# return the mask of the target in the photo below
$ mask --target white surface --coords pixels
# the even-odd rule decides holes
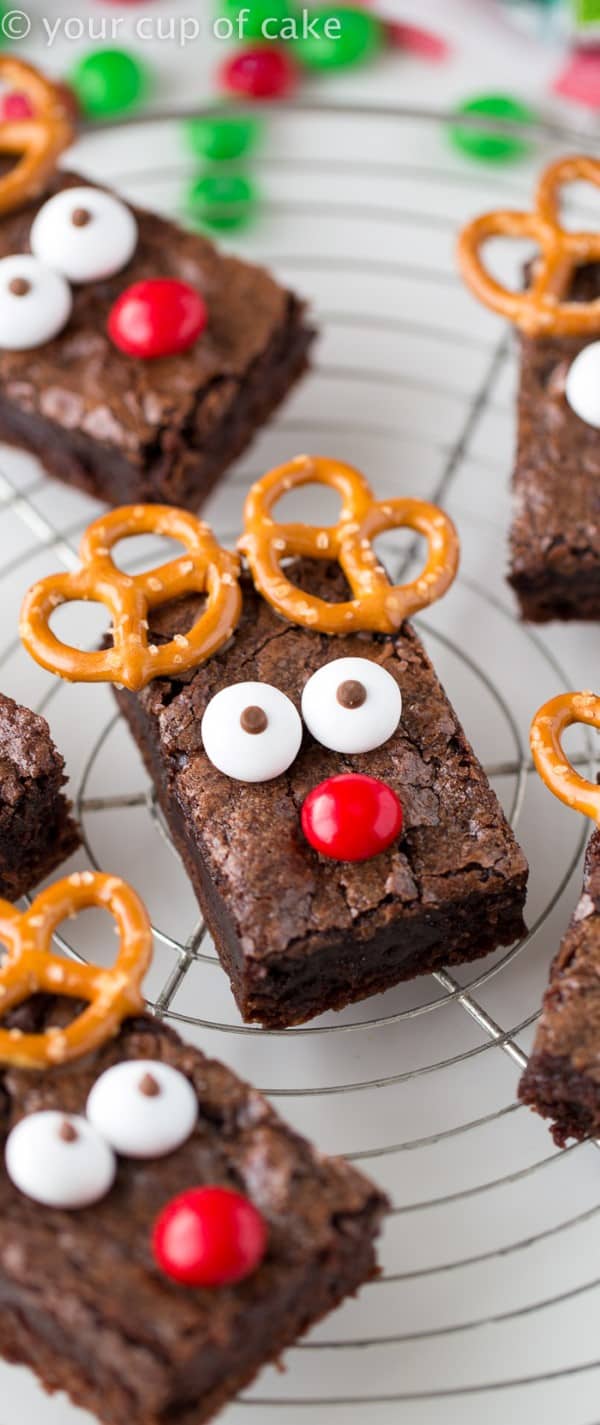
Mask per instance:
[[[511,205],[527,202],[534,168],[522,166],[500,174],[465,166],[447,147],[443,126],[423,118],[280,116],[256,165],[267,196],[263,214],[238,247],[267,261],[313,300],[322,331],[313,372],[213,496],[205,512],[224,540],[237,535],[248,480],[304,449],[360,464],[382,497],[405,493],[440,499],[459,525],[463,551],[462,574],[447,597],[418,622],[443,681],[533,863],[525,944],[439,978],[418,981],[284,1035],[243,1027],[211,944],[197,935],[197,908],[186,877],[146,799],[148,782],[108,690],[53,681],[25,655],[15,633],[22,592],[35,577],[74,562],[78,538],[98,506],[47,479],[27,456],[1,452],[0,510],[3,689],[46,710],[69,765],[93,860],[126,876],[147,899],[158,934],[148,989],[186,1036],[271,1093],[276,1107],[327,1151],[347,1153],[389,1191],[394,1205],[382,1243],[383,1275],[287,1354],[285,1376],[272,1369],[222,1417],[225,1425],[363,1425],[366,1414],[378,1425],[492,1425],[541,1419],[548,1425],[593,1425],[599,1402],[600,1158],[591,1144],[558,1154],[543,1123],[514,1103],[520,1056],[527,1049],[551,959],[579,894],[585,824],[548,794],[530,768],[526,739],[532,712],[552,693],[593,683],[597,668],[597,628],[573,625],[533,631],[517,623],[504,575],[515,374],[513,345],[501,322],[475,304],[458,282],[452,256],[456,224],[504,195]],[[127,194],[176,212],[188,169],[176,125],[151,124],[141,129],[89,139],[79,161],[91,175],[115,181]],[[0,1425],[83,1425],[84,1418],[60,1397],[47,1401],[27,1372],[0,1367]],[[88,916],[66,929],[67,941],[94,959],[109,955],[102,922]],[[67,614],[61,630],[85,629],[90,644],[100,631],[92,609],[82,624],[78,609]],[[303,494],[294,506],[310,519],[329,518],[330,508]],[[393,563],[404,544],[391,535],[382,544]],[[575,734],[569,750],[582,750],[586,739]],[[538,147],[536,166],[550,153]]]

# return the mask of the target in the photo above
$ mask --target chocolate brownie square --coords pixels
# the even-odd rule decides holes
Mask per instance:
[[[107,1425],[201,1425],[249,1383],[263,1364],[274,1360],[312,1324],[376,1273],[374,1243],[387,1202],[383,1194],[345,1162],[321,1156],[276,1115],[261,1095],[149,1017],[125,1023],[116,1040],[76,1063],[40,1073],[0,1070],[0,1140],[3,1147],[10,1128],[35,1112],[54,1109],[67,1116],[84,1114],[89,1092],[105,1069],[132,1059],[154,1061],[178,1071],[192,1084],[198,1100],[198,1119],[192,1134],[177,1150],[152,1160],[119,1155],[114,1186],[95,1205],[69,1211],[43,1206],[18,1192],[4,1167],[0,1167],[0,1352],[6,1360],[32,1367],[48,1391],[66,1390],[75,1404],[93,1412]],[[237,1284],[207,1288],[180,1284],[159,1270],[151,1249],[155,1218],[182,1193],[208,1185],[241,1192],[258,1209],[267,1227],[266,1254],[257,1269]],[[36,1031],[60,1020],[60,1006],[38,997],[14,1017],[19,1028]]]
[[[592,836],[587,852],[582,896],[553,964],[531,1056],[519,1086],[519,1097],[543,1116],[552,1119],[552,1134],[557,1144],[563,1147],[568,1138],[580,1139],[600,1133],[600,829]]]
[[[518,404],[518,446],[513,480],[514,512],[510,536],[510,582],[518,597],[524,618],[538,623],[552,619],[600,619],[600,443],[597,429],[583,421],[570,407],[565,395],[565,382],[571,362],[589,342],[589,336],[571,337],[520,337],[521,365]],[[600,265],[578,269],[571,298],[596,301],[600,295]]]
[[[78,848],[80,841],[79,830],[71,814],[71,806],[61,789],[65,783],[64,760],[54,745],[46,720],[0,693],[0,896],[14,902],[48,875]]]
[[[285,624],[245,579],[241,621],[230,644],[188,677],[156,680],[137,695],[117,689],[116,698],[144,758],[175,843],[183,859],[244,1019],[280,1029],[380,992],[402,980],[476,958],[516,939],[522,931],[528,865],[416,634],[407,623],[396,637],[358,633],[334,638]],[[298,707],[307,678],[330,660],[348,656],[374,659],[400,684],[404,708],[398,730],[376,750],[349,758],[327,750],[305,730],[299,755],[285,774],[263,784],[231,781],[209,761],[202,744],[201,719],[210,698],[225,686],[246,680],[271,683]],[[371,860],[350,864],[329,860],[315,852],[301,833],[300,814],[305,797],[322,780],[348,770],[365,773],[387,784],[400,799],[405,816],[401,839]],[[309,592],[333,601],[348,596],[339,566],[312,562],[291,567],[290,579]],[[190,602],[157,610],[152,619],[154,638],[186,633],[196,607]]]
[[[51,474],[111,504],[156,501],[197,509],[221,474],[241,452],[305,368],[312,335],[302,303],[264,270],[219,252],[210,241],[152,213],[133,208],[138,227],[138,244],[129,264],[113,276],[73,287],[73,312],[64,330],[53,340],[32,350],[0,350],[0,439],[34,453]],[[137,282],[158,278],[179,279],[201,292],[208,309],[208,326],[193,347],[177,355],[147,360],[125,355],[111,341],[106,330],[109,311],[124,289]],[[50,196],[66,188],[90,182],[63,172],[52,183],[42,199],[0,218],[0,257],[28,252],[32,219]]]

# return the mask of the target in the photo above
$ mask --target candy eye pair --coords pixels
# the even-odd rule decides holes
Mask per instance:
[[[46,1110],[24,1117],[9,1134],[5,1150],[6,1169],[12,1182],[27,1197],[51,1208],[80,1209],[100,1200],[110,1191],[116,1174],[116,1154],[141,1159],[159,1158],[174,1152],[191,1136],[197,1119],[197,1097],[189,1080],[173,1067],[158,1061],[130,1060],[111,1067],[96,1081],[88,1098],[85,1117]]]
[[[310,677],[302,693],[302,719],[289,698],[273,686],[257,682],[238,683],[223,689],[212,698],[205,711],[201,728],[204,748],[209,759],[224,775],[246,782],[269,781],[285,772],[299,753],[303,733],[302,720],[315,740],[332,751],[352,755],[374,750],[392,736],[400,720],[402,705],[400,689],[390,673],[370,659],[342,658],[325,665]]]
[[[128,263],[136,248],[138,233],[136,221],[130,209],[113,195],[93,188],[81,187],[63,190],[42,206],[34,220],[30,234],[31,254],[13,255],[0,260],[0,343],[7,350],[31,349],[53,339],[65,326],[73,309],[70,283],[89,283],[112,276]]]

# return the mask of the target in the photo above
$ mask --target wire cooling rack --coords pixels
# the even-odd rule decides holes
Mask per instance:
[[[53,681],[26,657],[15,635],[18,606],[26,586],[44,572],[75,565],[79,536],[99,507],[44,477],[30,458],[3,449],[0,462],[1,687],[46,713],[68,764],[86,845],[72,866],[95,865],[126,875],[148,901],[155,929],[155,957],[147,991],[154,1011],[270,1094],[278,1108],[326,1151],[344,1153],[384,1185],[394,1204],[382,1244],[383,1275],[287,1354],[285,1375],[270,1369],[223,1417],[232,1425],[320,1425],[363,1421],[366,1409],[377,1425],[544,1421],[591,1425],[600,1418],[600,1159],[594,1143],[556,1153],[544,1125],[514,1100],[551,958],[578,896],[586,827],[545,792],[531,768],[527,736],[530,717],[542,700],[567,687],[590,686],[597,669],[597,629],[574,626],[536,631],[519,623],[503,575],[514,414],[515,367],[512,343],[503,326],[466,296],[454,271],[452,252],[456,225],[486,206],[527,204],[536,167],[570,146],[558,133],[537,132],[531,159],[505,173],[468,166],[448,146],[441,116],[322,109],[277,112],[255,166],[265,197],[257,225],[234,246],[268,264],[312,299],[322,332],[313,372],[212,498],[206,514],[225,543],[239,532],[244,490],[259,473],[303,449],[333,454],[362,466],[381,497],[404,492],[442,501],[460,526],[463,568],[454,590],[417,625],[532,864],[527,933],[521,942],[451,974],[444,971],[284,1034],[243,1026],[137,755],[107,690]],[[96,133],[82,141],[72,163],[149,206],[177,215],[191,170],[176,120],[160,119]],[[61,1398],[45,1399],[30,1374],[0,1366],[1,1425],[25,1418],[47,1425],[73,1425],[84,1418]],[[91,911],[58,937],[66,954],[109,959],[104,922]],[[102,628],[95,608],[68,608],[60,628],[92,646]],[[156,540],[122,546],[127,568],[156,562]],[[415,552],[388,535],[383,554],[396,568]],[[304,494],[304,518],[328,517],[329,511]],[[590,743],[574,737],[569,750],[585,766]]]

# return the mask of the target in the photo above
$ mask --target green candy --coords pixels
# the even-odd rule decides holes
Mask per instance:
[[[448,127],[448,135],[453,145],[463,154],[477,161],[499,163],[508,162],[521,158],[530,151],[531,142],[517,133],[502,133],[465,125],[455,121]],[[537,122],[537,116],[526,104],[508,94],[489,94],[474,97],[461,103],[455,111],[456,115],[476,115],[508,121],[517,124],[529,125]]]
[[[375,16],[360,8],[324,6],[309,12],[308,19],[313,25],[314,32],[300,35],[293,44],[294,55],[302,65],[310,69],[323,70],[346,67],[365,62],[379,51],[384,41],[384,26]]]
[[[232,229],[242,226],[251,216],[257,201],[257,193],[250,181],[240,174],[209,174],[194,181],[188,189],[186,207],[190,218],[201,226],[221,230]]]
[[[232,38],[241,42],[248,40],[279,40],[282,22],[289,21],[292,12],[286,0],[221,0],[219,7],[220,14],[234,25]]]
[[[150,75],[146,67],[127,51],[115,49],[95,50],[82,58],[71,71],[69,79],[83,112],[91,118],[102,118],[131,109],[143,101],[150,87]]]
[[[220,162],[237,159],[254,146],[258,138],[260,126],[256,120],[248,119],[224,112],[204,115],[187,121],[185,125],[185,132],[188,144],[194,154],[207,160]]]

